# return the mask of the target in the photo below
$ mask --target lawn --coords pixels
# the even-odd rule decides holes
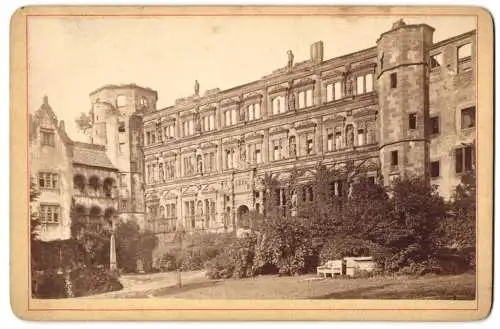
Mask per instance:
[[[430,275],[416,278],[404,277],[381,277],[350,279],[344,278],[334,279],[330,278],[324,279],[310,275],[293,277],[261,276],[255,278],[220,280],[216,281],[204,280],[197,282],[188,283],[181,288],[173,287],[159,289],[152,295],[162,298],[195,299],[418,299],[473,300],[475,296],[475,276],[472,272],[459,275],[447,276]]]

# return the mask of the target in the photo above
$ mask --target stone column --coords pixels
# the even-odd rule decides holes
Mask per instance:
[[[322,136],[322,141],[323,153],[326,151],[328,151],[328,129],[327,125],[326,125],[322,123],[322,128],[321,132]]]
[[[322,120],[320,116],[318,119],[317,117],[317,123],[314,133],[315,131],[315,153],[319,155],[319,154],[323,154],[323,147],[324,133],[323,129]]]
[[[264,163],[268,163],[269,161],[269,128],[266,128],[264,131],[264,135],[262,149],[263,149],[262,152],[264,154],[261,154],[263,164]]]
[[[322,94],[323,90],[322,89],[321,79],[317,76],[315,77],[314,92],[313,90],[314,98],[314,104],[315,106],[320,105],[323,103],[322,100],[323,99]]]
[[[175,159],[176,160],[175,177],[178,178],[182,177],[182,168],[181,153],[181,149],[178,149],[178,152]]]
[[[261,103],[261,110],[260,108],[261,113],[261,117],[265,119],[266,118],[268,117],[268,112],[270,108],[268,93],[267,88],[264,90],[263,97]]]
[[[220,174],[223,170],[223,156],[222,143],[222,139],[219,139],[217,147],[217,170]]]
[[[111,224],[111,228],[110,247],[110,270],[114,270],[117,268],[116,257],[116,249],[115,236],[115,232],[116,226],[115,228],[116,219],[114,215],[111,219],[112,223]]]

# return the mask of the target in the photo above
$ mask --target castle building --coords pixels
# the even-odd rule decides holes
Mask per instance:
[[[237,230],[237,223],[251,211],[263,212],[263,176],[270,174],[278,179],[287,176],[294,167],[304,169],[303,182],[310,178],[314,167],[320,162],[330,167],[339,167],[348,162],[360,167],[366,175],[387,185],[395,178],[422,175],[438,186],[440,194],[449,199],[462,174],[474,168],[475,115],[476,109],[476,77],[475,30],[434,44],[432,27],[425,24],[407,25],[401,19],[377,39],[374,47],[330,59],[323,59],[323,41],[310,45],[310,59],[295,64],[291,50],[284,66],[258,80],[225,90],[211,89],[200,95],[200,85],[196,80],[193,95],[175,101],[172,106],[157,109],[157,92],[135,85],[107,85],[91,93],[92,130],[90,143],[100,146],[116,171],[118,182],[118,202],[117,215],[123,220],[135,220],[144,228],[156,232],[162,241],[168,241],[177,229],[221,232]],[[306,189],[298,199],[313,198],[312,192]]]
[[[309,60],[293,63],[293,54],[289,51],[286,66],[258,80],[226,90],[212,89],[199,96],[199,85],[196,81],[194,95],[176,101],[174,105],[145,113],[143,117],[145,200],[146,225],[155,232],[166,235],[176,229],[221,231],[237,229],[237,221],[251,211],[262,212],[263,176],[267,173],[279,178],[295,167],[312,169],[319,161],[328,166],[337,166],[350,160],[376,181],[381,177],[386,185],[394,178],[416,174],[425,176],[438,185],[441,195],[449,198],[461,175],[474,167],[475,106],[475,30],[433,44],[433,28],[425,24],[409,25],[400,20],[378,38],[374,47],[327,60],[323,59],[323,42],[311,44]]]
[[[37,214],[40,224],[37,232],[40,239],[44,241],[69,239],[72,234],[71,210],[77,216],[92,226],[98,231],[108,230],[111,236],[110,263],[112,267],[116,265],[116,259],[114,245],[114,226],[118,218],[118,194],[116,186],[118,178],[118,170],[106,155],[106,146],[72,141],[66,133],[64,122],[58,120],[48,102],[48,98],[44,97],[42,105],[34,114],[29,116],[29,155],[31,180],[39,194],[36,199],[31,205],[31,211]]]

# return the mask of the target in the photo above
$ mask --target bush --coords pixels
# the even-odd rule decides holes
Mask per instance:
[[[226,246],[225,250],[217,255],[215,258],[206,262],[205,266],[207,270],[207,276],[212,279],[228,278],[233,277],[241,278],[253,276],[255,273],[254,261],[255,255],[255,249],[257,238],[254,234],[249,236],[237,239],[229,246]]]
[[[226,249],[232,242],[235,236],[231,234],[218,234],[207,233],[201,234],[185,235],[182,240],[182,249],[180,244],[172,247],[162,255],[159,261],[161,269],[169,271],[180,268],[183,270],[198,270],[203,269],[208,261],[212,260]]]
[[[377,248],[373,242],[358,239],[344,238],[339,238],[337,239],[333,239],[327,242],[321,249],[319,253],[319,259],[322,264],[330,260],[341,259],[345,257],[350,257],[373,256],[372,251]]]
[[[215,257],[214,259],[207,261],[206,266],[206,270],[207,270],[206,274],[209,279],[226,279],[232,277],[235,269],[234,262],[229,252],[223,252]]]
[[[59,274],[55,271],[48,271],[46,272],[35,272],[32,276],[32,297],[35,298],[49,299],[50,298],[66,298],[67,296],[65,278],[63,274]]]
[[[73,296],[76,297],[85,296],[120,290],[124,288],[120,282],[119,282],[117,273],[106,269],[102,267],[86,267],[84,268],[76,269],[70,273],[70,280],[71,280]]]
[[[255,249],[257,241],[257,237],[251,234],[243,238],[238,239],[231,245],[229,249],[231,258],[233,262],[234,266],[234,271],[233,275],[236,277],[241,278],[253,276],[255,273],[254,261],[255,257]]]
[[[255,265],[255,273],[263,273],[259,270],[272,265],[277,268],[280,275],[293,275],[305,273],[314,270],[317,264],[317,258],[315,256],[316,252],[313,246],[313,235],[306,220],[299,218],[275,218],[267,221],[260,226],[260,235],[256,244]]]
[[[142,261],[144,271],[151,272],[153,267],[153,261],[152,257],[153,251],[156,247],[158,242],[157,237],[153,234],[149,232],[141,232],[138,225],[132,221],[127,222],[120,222],[117,227],[116,232],[116,244],[117,262],[118,266],[126,272],[135,272],[137,269],[137,264],[139,260]]]

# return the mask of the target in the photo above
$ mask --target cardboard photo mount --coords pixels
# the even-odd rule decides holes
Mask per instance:
[[[11,102],[10,113],[11,143],[10,156],[11,174],[10,263],[11,307],[18,318],[29,320],[264,320],[425,320],[455,321],[484,319],[489,313],[492,306],[493,198],[493,26],[491,14],[482,8],[472,7],[447,7],[321,6],[224,6],[220,7],[184,6],[32,6],[19,8],[13,15],[11,20],[10,59]],[[477,104],[476,130],[477,134],[477,238],[476,299],[467,301],[415,300],[197,300],[163,299],[84,299],[44,300],[31,298],[30,289],[29,250],[28,135],[28,26],[30,19],[37,17],[107,17],[128,16],[132,17],[213,16],[247,17],[256,15],[272,17],[315,16],[393,16],[395,21],[400,17],[413,16],[475,16],[477,23],[477,72],[476,76]],[[51,56],[51,52],[47,51],[43,56]]]

